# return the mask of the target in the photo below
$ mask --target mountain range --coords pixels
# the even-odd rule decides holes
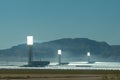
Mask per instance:
[[[88,39],[89,38],[62,38],[64,39],[60,39],[46,42],[40,43],[34,43],[33,48],[32,46],[33,56],[33,60],[47,60],[51,61],[55,62],[53,61],[58,61],[58,57],[57,50],[60,49],[62,50],[62,61],[87,61],[87,52],[90,52],[91,54],[91,59],[97,61],[115,61],[119,62],[120,60],[120,45],[109,45],[108,43],[104,42],[97,41]],[[3,61],[27,61],[28,59],[28,53],[29,49],[27,45],[28,44],[19,44],[21,45],[14,46],[8,49],[0,50],[0,60]]]

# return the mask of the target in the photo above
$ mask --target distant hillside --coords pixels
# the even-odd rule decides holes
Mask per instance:
[[[33,47],[33,52],[34,60],[44,60],[57,61],[57,56],[58,58],[57,51],[59,49],[63,50],[62,51],[62,60],[65,61],[83,61],[87,60],[86,54],[89,50],[91,52],[91,56],[93,60],[100,61],[120,61],[120,45],[112,45],[112,46],[108,44],[105,42],[100,42],[92,40],[85,38],[74,38],[76,39],[68,38],[63,38],[65,39],[61,39],[47,42],[41,43],[35,43]],[[27,59],[28,53],[28,48],[26,44],[20,44],[22,45],[15,46],[9,49],[1,50],[0,51],[0,60],[3,61],[27,61],[28,57]]]

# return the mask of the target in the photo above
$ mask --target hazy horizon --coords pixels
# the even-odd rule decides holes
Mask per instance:
[[[120,45],[120,36],[119,38],[120,30],[120,12],[119,7],[120,9],[120,1],[118,0],[0,0],[0,45],[0,49],[6,49],[19,44],[26,43],[26,36],[29,35],[33,35],[34,37],[34,41],[37,42],[43,42],[64,38],[87,38],[98,41],[104,41],[111,45]]]

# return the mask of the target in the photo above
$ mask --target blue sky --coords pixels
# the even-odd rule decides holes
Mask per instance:
[[[120,0],[0,0],[0,49],[10,48],[11,47],[22,43],[26,43],[26,36],[29,35],[33,35],[34,37],[35,42],[43,42],[57,39],[66,38],[87,38],[99,41],[105,41],[110,44],[113,45],[120,45],[120,35],[119,37],[120,31]]]

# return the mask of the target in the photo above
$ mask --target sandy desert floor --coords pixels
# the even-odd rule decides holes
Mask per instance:
[[[75,71],[73,70],[67,71],[61,70],[63,71],[59,70],[61,71],[57,70],[47,70],[49,71],[45,70],[0,70],[0,80],[120,80],[120,72],[118,71],[112,71],[114,72],[110,71],[111,72],[107,71],[108,72],[104,71],[106,72],[100,71],[85,71],[87,70],[83,71]]]
[[[101,80],[102,78],[102,76],[100,75],[92,75],[88,74],[84,75],[76,74],[0,74],[0,80]]]

